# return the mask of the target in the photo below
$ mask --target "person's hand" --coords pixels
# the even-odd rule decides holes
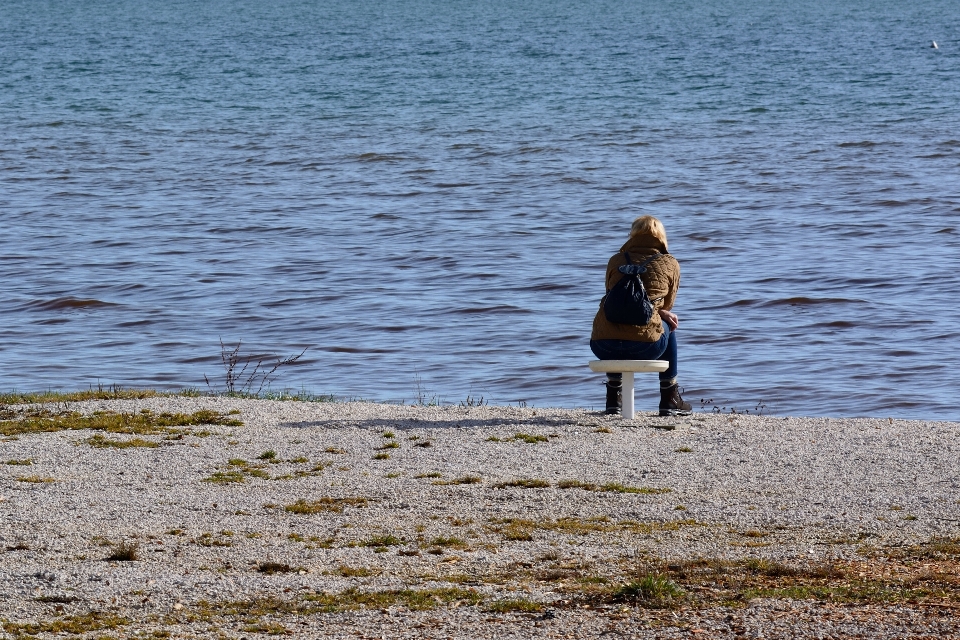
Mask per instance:
[[[659,314],[662,320],[667,324],[671,331],[675,331],[678,327],[679,319],[677,315],[669,311],[661,309],[659,310]]]

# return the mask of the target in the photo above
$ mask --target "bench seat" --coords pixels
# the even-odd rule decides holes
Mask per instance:
[[[622,373],[622,418],[627,419],[634,419],[634,373],[659,373],[667,370],[669,363],[663,360],[594,360],[589,362],[589,366],[592,371],[607,373]]]

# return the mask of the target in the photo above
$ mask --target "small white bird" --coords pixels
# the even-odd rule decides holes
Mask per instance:
[[[931,48],[936,49],[938,49],[939,48],[937,43],[935,42],[937,41],[932,41],[931,46]]]

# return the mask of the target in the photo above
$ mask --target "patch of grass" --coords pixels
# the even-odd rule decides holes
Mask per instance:
[[[244,632],[271,635],[291,635],[293,632],[283,625],[276,622],[259,622],[255,624],[246,625],[242,628]]]
[[[265,479],[271,479],[270,474],[263,470],[264,465],[260,464],[253,464],[241,458],[233,458],[228,460],[228,466],[225,470],[218,471],[202,481],[220,484],[238,483],[243,482],[247,477],[251,477]]]
[[[348,452],[344,449],[340,448],[331,446],[324,449],[325,452],[331,454],[345,454]]]
[[[105,437],[101,434],[96,434],[85,440],[86,443],[96,448],[112,448],[121,449],[141,447],[146,448],[155,448],[159,446],[159,443],[141,438],[134,438],[127,440],[110,439]]]
[[[794,568],[779,562],[758,558],[749,558],[740,562],[739,566],[751,573],[771,577],[780,577],[797,575],[798,571]]]
[[[68,616],[45,621],[25,623],[2,622],[4,631],[17,637],[26,636],[36,636],[40,634],[81,634],[118,628],[128,625],[132,622],[128,618],[105,612],[96,611],[84,614]]]
[[[29,466],[33,464],[33,459],[12,459],[5,462],[5,464],[9,465],[18,466]]]
[[[327,512],[342,513],[345,506],[360,507],[367,507],[368,499],[361,497],[336,498],[324,497],[317,500],[313,500],[299,499],[295,502],[284,507],[285,511],[296,514],[313,514]]]
[[[127,542],[122,542],[113,546],[111,552],[107,557],[106,560],[111,561],[135,561],[139,559],[138,555],[139,549],[137,543]]]
[[[20,476],[16,478],[16,480],[22,482],[39,484],[46,483],[52,483],[56,481],[55,478],[36,475],[30,475],[28,476]]]
[[[606,515],[589,518],[566,517],[555,519],[534,520],[514,518],[495,519],[491,520],[491,527],[493,531],[502,535],[508,540],[531,540],[533,530],[552,531],[572,535],[588,535],[594,533],[620,531],[647,534],[657,531],[674,531],[683,526],[702,524],[692,520],[681,520],[661,522],[643,523],[632,521],[612,522]]]
[[[548,437],[543,435],[529,434],[521,432],[517,432],[513,437],[512,440],[532,444],[536,444],[542,442],[548,442]]]
[[[272,450],[267,450],[262,453],[257,457],[259,460],[272,461],[277,459],[277,455],[275,451],[271,449]]]
[[[675,452],[682,453],[689,453],[693,451],[691,447],[683,446],[676,449],[675,448]]]
[[[217,484],[243,483],[244,482],[246,475],[240,471],[218,471],[200,481]]]
[[[537,613],[542,612],[545,608],[543,604],[531,600],[523,599],[504,599],[491,602],[483,610],[493,613],[512,613],[516,612],[523,613]]]
[[[751,538],[762,538],[771,535],[767,532],[756,530],[747,530],[749,531],[740,532],[740,536]]]
[[[457,485],[478,484],[482,482],[482,477],[471,475],[464,476],[446,481],[436,481],[432,484],[439,485]]]
[[[482,601],[482,596],[473,590],[452,587],[417,590],[405,589],[365,592],[354,589],[349,589],[338,594],[321,594],[306,596],[305,600],[312,604],[321,606],[323,611],[331,612],[365,608],[386,608],[392,606],[403,606],[412,610],[430,610],[442,605],[450,605],[458,602],[469,605],[476,605]]]
[[[440,547],[443,548],[452,548],[462,550],[469,548],[468,543],[461,539],[454,537],[438,537],[430,541],[428,546]]]
[[[594,428],[594,433],[607,433],[605,434],[613,433],[612,430],[607,427],[603,426],[601,426],[595,429]]]
[[[360,546],[367,547],[385,547],[402,545],[406,541],[391,534],[382,534],[384,535],[374,536],[367,540],[360,543]]]
[[[934,537],[928,541],[905,547],[885,548],[877,550],[873,555],[883,555],[891,558],[919,560],[945,560],[949,559],[960,560],[960,538]]]
[[[428,440],[421,440],[423,441],[418,441],[414,443],[415,448],[416,447],[427,448],[432,446],[432,441]]]
[[[675,600],[683,595],[683,590],[667,577],[653,574],[643,576],[636,580],[622,585],[614,590],[611,597],[614,602],[621,602],[639,604],[646,607],[655,608],[664,608],[672,606]]]
[[[286,573],[297,572],[301,569],[295,567],[291,567],[289,564],[267,561],[269,562],[262,562],[257,564],[257,571],[269,575],[280,573]]]
[[[652,495],[669,493],[673,490],[667,488],[633,487],[624,485],[620,483],[608,483],[602,484],[588,483],[577,480],[562,480],[555,485],[561,489],[573,489],[573,488],[590,491],[623,493],[628,494],[641,494]]]
[[[430,610],[442,606],[475,605],[482,601],[482,596],[475,591],[456,587],[445,588],[363,591],[353,588],[337,593],[324,593],[305,595],[299,598],[286,600],[275,597],[266,597],[240,601],[199,602],[178,612],[171,613],[163,621],[168,624],[203,621],[212,622],[232,619],[248,624],[261,624],[261,617],[299,616],[365,609],[385,609],[389,607],[400,606],[413,610]]]
[[[672,490],[668,488],[634,487],[626,486],[619,483],[607,483],[600,486],[599,491],[632,494],[641,494],[652,495],[670,493]]]
[[[220,535],[216,536],[212,533],[208,532],[204,532],[204,533],[192,540],[193,543],[204,547],[231,547],[233,543],[229,536]]]
[[[414,477],[415,479],[432,478],[438,478],[442,477],[442,474],[438,472],[427,472],[429,473],[415,475]]]
[[[384,478],[390,479],[394,479],[400,477],[402,474],[398,472],[390,472],[392,473],[387,473]]]
[[[384,438],[395,438],[395,434],[391,431],[387,431],[382,434],[383,439]]]
[[[536,479],[518,479],[499,483],[494,485],[495,488],[503,488],[514,487],[530,489],[539,488],[545,488],[550,487],[550,483],[544,480]]]
[[[505,539],[511,541],[532,541],[534,528],[533,524],[528,521],[520,520],[513,520],[505,527],[499,530]]]
[[[376,454],[371,458],[374,460],[383,460],[390,459],[390,454],[385,452],[381,452]]]
[[[106,387],[100,385],[95,389],[91,386],[88,390],[68,392],[51,391],[28,393],[21,393],[15,392],[0,394],[0,404],[38,404],[72,402],[92,400],[127,399],[142,399],[161,396],[175,396],[179,393],[159,392],[152,389],[126,389],[119,385],[113,385]]]
[[[337,571],[338,574],[344,577],[368,577],[380,574],[380,569],[373,569],[366,567],[351,567],[343,565],[339,567]]]
[[[487,436],[486,441],[491,442],[501,442],[501,440],[499,437],[493,436],[492,435],[488,437]]]
[[[401,447],[398,442],[394,440],[390,440],[392,441],[387,442],[377,449],[383,450],[390,449],[397,449]]]
[[[190,414],[155,413],[145,410],[138,413],[95,412],[89,415],[83,415],[78,412],[64,413],[55,413],[46,409],[39,409],[26,414],[17,419],[0,421],[0,435],[9,436],[33,433],[43,433],[70,430],[95,430],[118,434],[141,435],[176,434],[188,433],[179,427],[206,425],[242,426],[243,422],[209,410],[203,410]]]

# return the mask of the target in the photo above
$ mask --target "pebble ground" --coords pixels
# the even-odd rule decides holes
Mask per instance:
[[[843,637],[888,638],[960,637],[960,445],[960,424],[882,419],[793,418],[705,413],[677,419],[640,414],[631,422],[588,411],[506,407],[441,407],[177,397],[61,403],[54,411],[188,413],[209,408],[244,425],[191,427],[187,433],[140,436],[142,446],[95,446],[95,436],[122,443],[134,437],[86,430],[27,433],[4,438],[0,445],[0,613],[6,637],[167,637],[254,638],[290,635],[300,638],[748,638]],[[666,597],[623,590],[652,575],[667,578],[679,590]],[[108,560],[124,543],[134,549],[135,560]]]

